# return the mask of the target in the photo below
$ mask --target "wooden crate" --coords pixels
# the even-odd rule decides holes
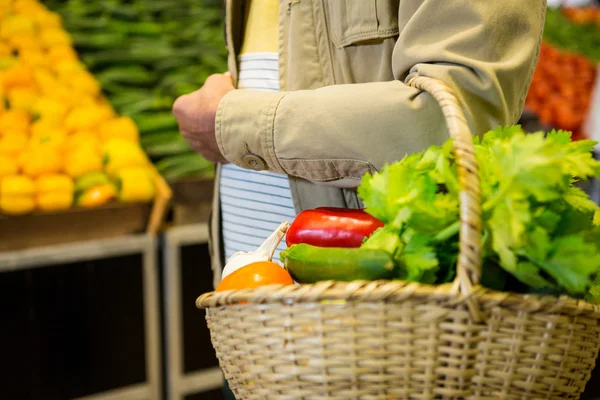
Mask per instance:
[[[192,224],[207,223],[210,215],[212,204],[214,189],[214,179],[210,178],[197,178],[187,178],[169,182],[173,192],[173,225],[187,225]]]
[[[0,251],[19,250],[29,248],[108,238],[145,231],[150,234],[155,234],[160,230],[172,196],[171,189],[159,174],[155,172],[155,181],[157,192],[154,201],[150,203],[127,204],[114,202],[98,208],[74,208],[60,212],[46,213],[39,212],[21,216],[0,216]]]

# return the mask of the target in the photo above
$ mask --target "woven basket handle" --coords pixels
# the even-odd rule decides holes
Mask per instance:
[[[439,104],[446,121],[450,135],[453,139],[453,151],[456,158],[458,178],[461,190],[459,195],[460,212],[459,255],[457,265],[457,273],[454,287],[467,297],[467,304],[473,317],[477,321],[481,321],[482,316],[474,297],[469,298],[474,286],[480,282],[481,272],[481,201],[479,173],[475,155],[475,151],[471,133],[465,117],[457,99],[451,92],[450,88],[442,82],[431,78],[423,77],[415,77],[409,81],[408,85],[429,93]]]

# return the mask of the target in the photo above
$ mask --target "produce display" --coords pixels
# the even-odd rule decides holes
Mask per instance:
[[[133,118],[141,134],[141,145],[154,162],[158,171],[168,180],[192,176],[213,177],[214,166],[199,155],[191,151],[186,141],[179,135],[177,123],[171,112],[172,104],[178,96],[197,90],[211,73],[226,71],[226,51],[223,38],[223,27],[222,2],[217,0],[152,0],[111,0],[94,2],[86,0],[50,0],[48,5],[63,17],[65,26],[72,36],[75,47],[86,65],[99,81],[102,89],[118,113]]]
[[[537,67],[535,71],[525,105],[536,113],[541,122],[548,125],[571,131],[576,139],[583,138],[584,134],[581,130],[589,111],[596,77],[596,66],[583,56],[559,50],[548,43],[543,42]]]
[[[600,9],[596,7],[563,7],[562,12],[569,20],[577,24],[582,25],[595,25],[600,27]]]
[[[600,36],[598,32],[600,25],[598,16],[600,13],[597,8],[593,7],[585,8],[578,8],[562,7],[559,9],[553,9],[549,8],[547,12],[544,34],[544,40],[564,50],[580,54],[584,56],[595,63],[600,62]]]
[[[0,8],[0,213],[11,215],[26,214],[35,211],[55,211],[67,209],[73,206],[96,207],[116,199],[123,202],[148,202],[155,196],[154,168],[139,144],[139,133],[133,119],[117,114],[102,94],[99,83],[80,61],[72,46],[72,36],[62,27],[60,15],[51,12],[36,0],[1,0]]]
[[[526,134],[518,125],[490,131],[475,143],[477,160],[480,169],[482,198],[483,262],[481,284],[491,289],[524,293],[563,294],[600,303],[600,209],[584,192],[574,185],[579,180],[600,177],[600,162],[594,159],[591,152],[596,142],[587,140],[573,141],[570,133],[565,131]],[[306,211],[309,218],[299,218],[289,226],[285,224],[266,241],[261,250],[254,253],[238,253],[228,261],[224,271],[224,283],[229,274],[249,277],[248,285],[257,286],[255,275],[263,275],[264,284],[272,283],[278,279],[269,280],[270,271],[256,268],[256,261],[271,261],[272,252],[283,238],[282,229],[288,233],[315,230],[317,234],[295,235],[280,256],[285,269],[299,285],[326,280],[348,281],[361,280],[398,280],[418,282],[425,284],[440,284],[452,281],[455,277],[459,238],[459,185],[451,140],[441,146],[434,146],[385,167],[378,173],[365,175],[357,191],[366,207],[364,212],[370,215],[369,224],[374,220],[380,221],[374,229],[356,231],[357,220],[366,220],[360,211],[353,213],[344,229],[343,220],[348,210],[320,209]],[[360,241],[353,240],[346,248],[339,238],[345,228],[349,237],[362,236]],[[334,234],[328,237],[324,232],[330,231],[327,220],[334,226]],[[235,288],[229,284],[224,284],[220,291]],[[244,283],[238,280],[235,287],[243,289]],[[313,240],[320,235],[321,241],[317,243]]]
[[[597,63],[600,59],[600,33],[597,16],[599,12],[594,8],[569,8],[553,9],[549,8],[547,12],[544,40],[525,106],[534,112],[543,124],[573,132],[574,140],[589,137],[589,133],[583,131],[584,122],[590,110],[591,99],[596,82],[597,70]]]

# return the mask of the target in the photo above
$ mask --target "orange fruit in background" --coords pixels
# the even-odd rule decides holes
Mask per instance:
[[[286,269],[274,262],[270,261],[252,263],[235,271],[224,278],[219,284],[216,289],[217,292],[244,289],[274,284],[293,285],[294,281]]]

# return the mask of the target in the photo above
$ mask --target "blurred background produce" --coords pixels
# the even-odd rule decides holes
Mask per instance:
[[[102,89],[118,113],[134,120],[140,132],[142,146],[154,162],[159,172],[169,181],[187,177],[212,177],[214,169],[213,165],[191,150],[179,134],[177,124],[171,113],[172,104],[177,97],[198,89],[209,75],[226,70],[226,51],[223,38],[223,15],[221,0],[107,0],[95,2],[84,0],[48,0],[47,5],[62,16],[66,28],[72,36],[75,48],[86,65],[99,81]]]
[[[155,171],[139,144],[139,133],[133,119],[118,115],[102,93],[99,83],[80,61],[72,46],[73,38],[63,27],[60,16],[51,12],[36,0],[0,1],[0,214],[21,215],[36,211],[61,211],[75,206],[96,207],[117,199],[123,202],[148,202],[155,196],[154,177]],[[131,174],[136,174],[136,178],[132,183]]]
[[[575,8],[563,7],[561,8],[549,8],[547,12],[543,44],[526,102],[526,109],[535,113],[542,125],[572,131],[576,140],[591,136],[582,128],[590,110],[591,99],[596,83],[597,65],[600,60],[600,12],[596,7]]]

